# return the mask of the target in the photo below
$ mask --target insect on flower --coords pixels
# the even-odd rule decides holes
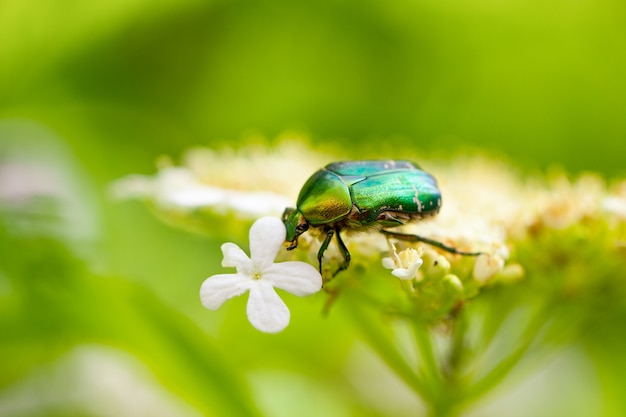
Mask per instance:
[[[291,250],[297,247],[299,236],[311,227],[320,228],[325,236],[317,255],[320,273],[324,253],[328,247],[333,236],[335,236],[344,260],[335,274],[348,268],[351,256],[341,236],[341,230],[377,230],[389,237],[411,242],[424,242],[451,253],[470,256],[478,256],[482,252],[463,252],[435,240],[420,236],[392,231],[388,229],[433,216],[439,212],[442,203],[441,194],[434,177],[412,162],[397,160],[366,160],[362,161],[347,161],[331,163],[311,176],[302,187],[297,200],[296,208],[286,208],[282,216],[287,230],[286,241],[291,243],[287,249]]]

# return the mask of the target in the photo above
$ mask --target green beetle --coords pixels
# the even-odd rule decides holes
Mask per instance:
[[[434,240],[420,236],[395,232],[386,229],[391,228],[436,215],[439,211],[442,203],[441,194],[434,177],[421,169],[418,165],[409,161],[393,160],[366,160],[362,161],[347,161],[331,163],[311,176],[306,182],[299,193],[296,208],[286,208],[283,214],[283,221],[286,227],[286,241],[291,243],[286,249],[291,250],[297,247],[299,236],[311,227],[321,228],[326,235],[317,255],[320,272],[324,253],[335,234],[344,260],[335,274],[347,268],[350,262],[350,254],[340,235],[341,230],[362,230],[373,229],[400,240],[426,243],[452,253],[473,256],[481,254],[481,252],[463,252]]]

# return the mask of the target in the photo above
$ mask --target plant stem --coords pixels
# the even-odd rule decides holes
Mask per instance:
[[[442,383],[441,376],[435,356],[433,348],[432,342],[427,324],[420,320],[413,318],[411,321],[417,344],[420,362],[423,364],[425,376],[427,384],[435,389],[435,391],[439,391]]]
[[[383,326],[380,322],[380,317],[370,312],[360,304],[358,300],[351,300],[349,308],[350,312],[350,316],[370,345],[378,354],[383,361],[417,394],[425,401],[430,403],[432,395],[431,391],[428,387],[426,382],[405,360],[391,341],[393,338],[391,334],[385,331],[386,326]]]

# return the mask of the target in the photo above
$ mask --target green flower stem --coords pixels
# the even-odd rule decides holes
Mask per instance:
[[[445,376],[436,358],[431,335],[428,324],[420,319],[413,317],[411,321],[416,340],[419,353],[419,358],[423,364],[428,386],[432,388],[432,395],[429,399],[430,411],[432,416],[441,417],[446,417],[456,415],[457,405],[458,401],[457,390]]]
[[[423,366],[425,378],[428,385],[440,389],[442,384],[441,375],[439,371],[433,348],[432,341],[429,332],[428,325],[424,322],[416,318],[411,318],[411,322],[417,345],[420,362]]]
[[[520,339],[519,345],[506,357],[498,362],[490,372],[481,379],[473,383],[470,383],[469,388],[464,391],[462,402],[467,403],[481,397],[500,383],[521,360],[526,355],[546,324],[546,314],[548,309],[544,307],[537,310],[526,327]]]
[[[417,394],[428,403],[433,394],[427,383],[407,362],[402,356],[392,342],[393,336],[387,331],[390,327],[380,323],[380,317],[363,306],[361,299],[357,300],[352,299],[355,293],[343,297],[344,302],[349,300],[348,310],[350,313],[348,315],[372,348],[376,351],[381,359]]]

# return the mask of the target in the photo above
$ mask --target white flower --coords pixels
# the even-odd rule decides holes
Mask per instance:
[[[274,263],[274,260],[285,240],[286,231],[283,223],[280,219],[272,217],[262,217],[252,225],[249,235],[251,256],[249,257],[235,243],[226,243],[222,245],[223,258],[222,267],[237,267],[237,272],[233,274],[220,274],[212,276],[205,280],[200,289],[201,302],[207,309],[216,310],[227,300],[249,291],[247,310],[248,319],[253,326],[262,332],[273,333],[281,331],[289,324],[290,313],[287,307],[274,290],[275,287],[299,296],[306,296],[318,292],[322,286],[322,277],[315,267],[304,262],[294,261]]]
[[[233,211],[242,217],[249,218],[272,214],[279,214],[292,203],[289,198],[270,191],[257,191],[229,189],[204,183],[189,169],[184,167],[167,167],[160,170],[156,176],[131,175],[115,182],[112,187],[113,195],[118,198],[143,198],[154,201],[158,206],[164,209],[177,209],[190,211],[195,209],[210,208],[219,213]]]
[[[408,248],[398,253],[395,246],[392,244],[392,250],[391,257],[386,257],[382,259],[383,266],[388,269],[392,269],[392,275],[393,275],[402,280],[410,280],[415,277],[420,266],[422,265],[423,261],[418,251],[412,248]]]
[[[509,250],[507,246],[493,243],[490,251],[477,256],[476,260],[474,264],[473,273],[474,278],[479,282],[483,284],[502,271],[505,266],[505,261],[509,256]]]
[[[503,270],[505,263],[503,257],[498,254],[485,254],[478,255],[476,259],[473,270],[473,277],[479,282],[483,284],[485,283],[494,276]]]
[[[614,196],[610,196],[603,199],[602,206],[604,210],[617,216],[626,219],[626,198]]]

